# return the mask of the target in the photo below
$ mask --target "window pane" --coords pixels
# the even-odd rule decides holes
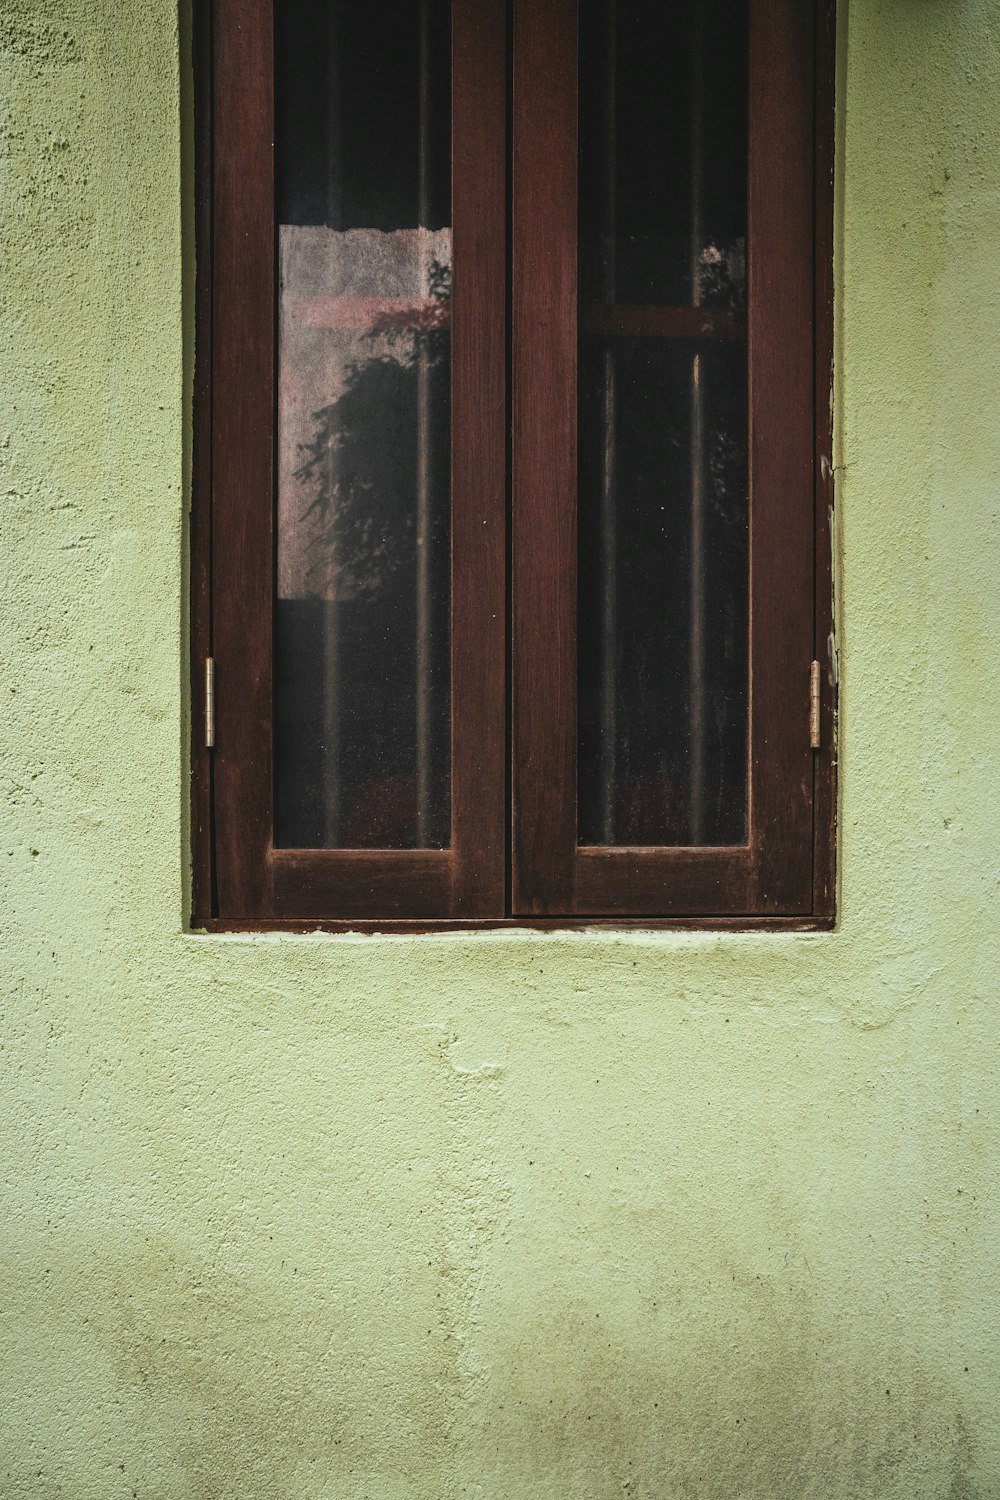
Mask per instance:
[[[746,120],[747,0],[700,0],[666,7],[661,0],[582,0],[580,46],[580,298],[579,437],[580,493],[579,744],[579,840],[586,845],[725,845],[745,842],[747,822],[748,616],[748,496],[745,284],[747,137]]]
[[[445,0],[400,0],[360,6],[336,0],[285,0],[276,8],[276,177],[279,265],[278,463],[276,665],[276,841],[283,847],[444,847],[450,840],[450,138],[450,8]]]

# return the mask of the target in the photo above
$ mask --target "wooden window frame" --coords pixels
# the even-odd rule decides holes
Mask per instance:
[[[195,43],[196,100],[197,344],[192,522],[193,926],[219,930],[303,929],[420,931],[451,928],[584,925],[827,928],[834,920],[836,690],[831,667],[833,0],[751,0],[748,331],[751,419],[749,837],[739,848],[578,848],[576,828],[576,435],[577,296],[575,0],[513,0],[513,92],[508,91],[507,7],[503,0],[455,0],[453,11],[453,179],[452,846],[443,850],[288,850],[273,847],[272,702],[276,344],[271,0],[207,0],[198,7]],[[821,747],[808,744],[809,668],[821,662]],[[216,661],[215,749],[205,748],[204,659]],[[509,273],[511,414],[508,410],[507,277]]]

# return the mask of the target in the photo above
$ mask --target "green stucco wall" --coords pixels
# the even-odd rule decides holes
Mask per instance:
[[[0,1261],[0,1496],[84,1500],[616,1500],[963,1500],[1000,1494],[1000,1324],[995,782],[1000,344],[1000,8],[991,0],[854,0],[841,14],[839,145],[838,605],[842,672],[841,929],[829,934],[209,938],[186,934],[185,547],[189,280],[186,79],[171,0],[7,0],[0,13],[3,264],[0,333],[3,603]]]

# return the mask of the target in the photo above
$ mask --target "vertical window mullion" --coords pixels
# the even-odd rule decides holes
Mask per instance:
[[[506,854],[506,552],[507,384],[506,331],[507,36],[505,0],[453,0],[453,214],[456,279],[453,335],[452,718],[454,866],[450,915],[467,918],[504,915]]]
[[[577,385],[577,0],[514,0],[514,37],[512,313],[513,372],[512,574],[513,716],[513,888],[515,914],[567,913],[573,910],[573,875],[576,840]]]

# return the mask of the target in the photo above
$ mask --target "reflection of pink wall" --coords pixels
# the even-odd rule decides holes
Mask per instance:
[[[340,232],[325,227],[280,226],[278,521],[278,594],[284,598],[330,593],[328,582],[319,571],[309,576],[310,555],[317,524],[302,517],[313,495],[293,477],[302,460],[299,444],[311,437],[314,413],[341,395],[349,367],[374,356],[402,358],[407,350],[401,342],[393,348],[385,334],[371,337],[373,329],[391,329],[392,323],[439,322],[441,305],[426,302],[431,262],[451,265],[451,230],[406,229],[388,233],[367,228]]]

